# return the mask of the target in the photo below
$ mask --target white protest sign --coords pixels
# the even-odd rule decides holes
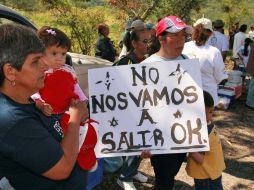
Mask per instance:
[[[209,151],[209,146],[202,88],[201,81],[200,67],[197,59],[189,59],[166,62],[146,63],[95,69],[90,69],[88,73],[90,110],[91,118],[99,122],[99,125],[95,124],[98,136],[98,142],[95,149],[97,157],[105,157],[129,155],[140,155],[142,150],[150,150],[152,154],[174,153],[200,151]]]

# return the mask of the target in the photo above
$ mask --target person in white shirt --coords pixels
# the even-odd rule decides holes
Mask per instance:
[[[159,21],[156,27],[156,35],[158,42],[160,46],[159,50],[143,61],[142,63],[147,63],[162,62],[166,61],[175,60],[187,59],[187,57],[181,54],[182,52],[185,40],[186,34],[190,33],[191,27],[187,26],[179,17],[175,16],[167,16]],[[186,153],[172,153],[170,154],[160,154],[152,155],[150,159],[152,164],[155,176],[155,190],[174,190],[174,180],[186,156]]]
[[[192,35],[193,41],[188,42],[184,44],[183,54],[187,55],[190,58],[198,58],[200,63],[201,68],[201,72],[202,88],[211,94],[217,107],[219,100],[217,91],[218,87],[218,84],[225,82],[228,76],[225,70],[225,67],[220,51],[216,48],[212,46],[207,43],[208,39],[212,33],[213,29],[212,28],[212,23],[209,19],[205,18],[200,18],[202,19],[198,19],[194,25],[194,31]]]
[[[245,41],[244,45],[239,48],[237,52],[237,53],[239,57],[242,61],[244,65],[244,67],[246,67],[248,62],[249,57],[249,53],[251,49],[252,40],[250,38],[246,38]]]
[[[235,58],[239,58],[237,54],[237,50],[243,45],[244,45],[244,41],[246,37],[247,26],[248,25],[244,24],[240,26],[239,32],[235,34],[234,38],[233,51],[233,57]]]
[[[220,20],[215,20],[213,23],[213,33],[210,37],[208,41],[209,44],[219,49],[222,55],[223,59],[224,62],[227,54],[229,50],[229,38],[225,35],[223,33],[224,22],[223,21],[219,19]]]
[[[249,38],[253,40],[254,40],[254,26],[253,24],[250,28],[250,30],[248,34],[249,34]]]

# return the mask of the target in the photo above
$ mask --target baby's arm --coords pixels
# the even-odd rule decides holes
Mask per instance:
[[[74,86],[74,93],[79,96],[79,100],[82,101],[87,101],[88,99],[84,93],[83,92],[81,88],[77,82]]]
[[[206,153],[202,152],[191,152],[193,153],[189,153],[189,155],[195,162],[199,164],[203,164],[204,158],[204,154]]]
[[[83,119],[84,121],[87,117],[88,119],[88,112],[87,105],[88,99],[84,93],[83,92],[81,88],[77,82],[74,87],[74,91],[76,95],[77,94],[79,96],[79,100],[83,102],[83,106],[85,110],[84,117],[83,115]]]

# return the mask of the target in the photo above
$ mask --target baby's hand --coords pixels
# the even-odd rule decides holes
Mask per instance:
[[[53,111],[53,109],[50,104],[48,104],[43,101],[39,99],[37,99],[36,101],[35,99],[36,107],[38,108],[45,114],[43,115],[50,116],[51,116]]]
[[[53,109],[50,104],[44,103],[41,108],[42,112],[47,116],[51,116],[53,111]]]

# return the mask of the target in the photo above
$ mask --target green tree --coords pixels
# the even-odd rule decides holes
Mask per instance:
[[[106,4],[104,0],[73,0],[74,5],[77,7],[82,8],[93,7],[100,6],[104,6]]]
[[[195,20],[198,18],[203,17],[203,16],[212,20],[221,19],[225,22],[226,27],[231,25],[237,22],[249,24],[253,22],[251,19],[254,16],[253,11],[254,4],[253,0],[222,0],[219,2],[216,0],[206,0],[202,5],[200,10],[199,13],[196,13],[192,14],[192,18]]]
[[[6,1],[8,0],[2,0],[4,1],[0,1],[2,3],[6,5],[7,6],[13,7],[17,9],[21,9],[29,11],[34,10],[36,10],[38,8],[37,4],[38,6],[38,1],[36,0],[10,0]]]
[[[225,22],[230,26],[235,22],[240,20],[240,18],[244,15],[249,15],[248,12],[248,5],[246,1],[247,0],[222,0],[221,3],[221,7],[220,7],[222,11],[222,17],[223,17]]]
[[[141,20],[146,20],[153,12],[153,11],[161,0],[138,0],[140,1],[134,0],[107,0],[108,3],[112,6],[122,11],[124,11],[127,16],[127,17],[132,18],[137,17],[143,19]]]
[[[200,8],[204,1],[202,0],[162,0],[156,9],[155,16],[156,14],[157,18],[162,18],[169,15],[174,15],[178,16],[183,20],[186,22],[190,22],[191,20],[191,12],[194,10],[198,12],[199,12]]]
[[[201,0],[138,0],[140,1],[132,0],[108,0],[108,3],[113,6],[125,12],[127,16],[131,18],[136,17],[138,17],[144,20],[145,20],[149,17],[151,17],[155,16],[158,18],[164,17],[170,15],[176,15],[180,17],[184,20],[186,21],[190,21],[191,19],[191,11],[194,10],[198,11],[203,1]]]
[[[41,2],[49,8],[59,24],[67,26],[69,28],[69,32],[71,36],[72,44],[72,51],[86,54],[91,55],[93,54],[94,50],[95,41],[97,36],[97,25],[105,21],[104,15],[98,11],[91,9],[78,8],[74,6],[71,1],[67,0],[44,0]]]

